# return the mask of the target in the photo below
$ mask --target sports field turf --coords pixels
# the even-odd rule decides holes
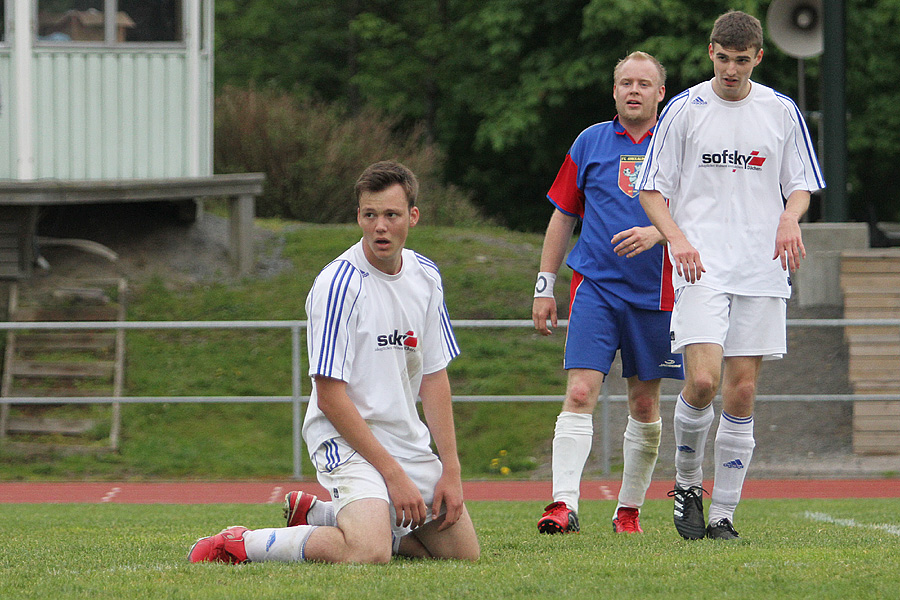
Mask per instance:
[[[195,539],[236,523],[254,527],[280,526],[280,508],[275,505],[2,504],[0,512],[0,598],[94,599],[115,598],[280,598],[325,599],[482,598],[896,598],[900,589],[900,499],[834,500],[743,500],[735,519],[743,539],[737,542],[683,541],[671,525],[671,501],[649,500],[642,513],[643,536],[616,536],[611,530],[612,501],[583,501],[581,508],[582,534],[546,537],[535,532],[543,502],[469,502],[481,540],[483,557],[477,563],[396,560],[384,566],[345,566],[314,564],[189,564],[185,555]]]

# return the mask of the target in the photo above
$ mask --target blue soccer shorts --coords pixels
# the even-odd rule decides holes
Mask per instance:
[[[570,308],[565,350],[564,369],[578,368],[591,369],[608,375],[617,351],[621,354],[623,377],[628,378],[637,375],[639,380],[645,381],[662,378],[684,379],[681,355],[672,353],[669,336],[670,312],[638,308],[615,296],[605,293],[600,285],[575,273],[572,283]]]

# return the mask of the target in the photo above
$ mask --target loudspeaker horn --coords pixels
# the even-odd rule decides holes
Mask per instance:
[[[766,22],[770,37],[777,47],[789,55],[798,58],[808,58],[821,54],[824,48],[823,37],[823,19],[822,0],[774,0],[767,11]]]

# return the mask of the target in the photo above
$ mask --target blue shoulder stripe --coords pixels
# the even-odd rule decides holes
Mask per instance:
[[[460,351],[458,344],[456,340],[445,303],[443,303],[440,312],[441,327],[443,342],[451,359],[459,355]]]
[[[664,147],[668,136],[672,120],[688,105],[687,100],[690,94],[690,88],[673,97],[667,104],[662,112],[658,121],[645,156],[645,160],[640,171],[639,180],[636,182],[635,189],[644,189],[644,185],[651,179],[650,172],[656,167],[654,159],[656,153],[655,146]],[[665,123],[665,130],[659,129]],[[668,114],[674,111],[670,118]]]
[[[446,307],[446,303],[442,303],[440,310],[440,321],[442,342],[451,359],[458,355],[460,352],[451,324],[448,311]],[[439,288],[442,292],[442,282],[439,268],[434,262],[419,253],[415,253],[416,258],[423,267],[426,274],[434,279]]]
[[[799,108],[791,98],[779,92],[775,92],[776,97],[785,107],[791,115],[793,121],[797,124],[803,139],[803,148],[798,147],[795,139],[795,150],[801,155],[804,151],[813,169],[813,173],[815,180],[816,188],[820,189],[826,186],[819,167],[805,120]]]
[[[336,346],[339,329],[349,315],[344,316],[344,309],[354,276],[361,279],[358,271],[349,261],[340,261],[330,283],[326,307],[325,322],[322,332],[321,343],[321,352],[317,366],[317,372],[323,374],[331,374],[335,362]],[[361,285],[356,291],[351,304],[351,312],[361,291]]]
[[[434,272],[437,276],[437,278],[440,282],[440,271],[436,263],[424,256],[414,251],[414,255],[420,264],[425,268],[427,273],[430,270]]]

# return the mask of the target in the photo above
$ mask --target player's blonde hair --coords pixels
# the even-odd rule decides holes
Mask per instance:
[[[613,78],[614,76],[614,83],[618,80],[623,66],[630,60],[643,60],[651,62],[658,72],[658,86],[661,87],[665,85],[667,75],[666,70],[660,62],[655,57],[648,53],[641,51],[633,51],[625,57],[619,60],[614,69]]]

